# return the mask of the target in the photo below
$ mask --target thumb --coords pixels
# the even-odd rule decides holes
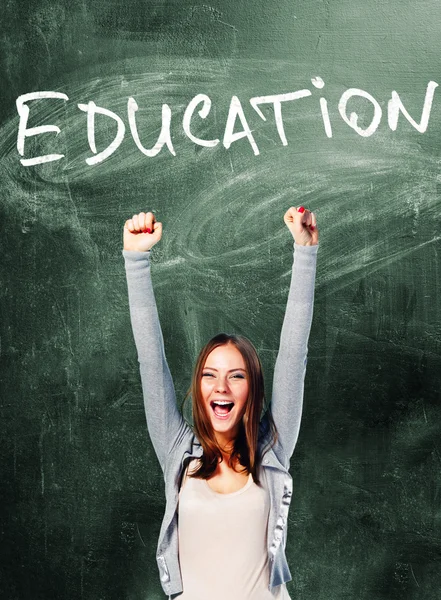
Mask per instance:
[[[161,239],[162,235],[162,222],[156,222],[156,220],[153,224],[153,232],[152,234],[158,242]]]
[[[313,230],[312,231],[310,227],[311,241],[311,245],[316,245],[318,244],[319,234],[318,230],[316,226],[315,225]]]
[[[317,227],[317,222],[315,213],[311,212],[310,217],[311,215],[311,222],[309,226],[309,232],[311,236],[311,245],[317,245],[318,243],[319,237],[319,233]]]

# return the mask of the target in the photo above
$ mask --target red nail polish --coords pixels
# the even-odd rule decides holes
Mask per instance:
[[[312,224],[310,227],[311,232],[312,230],[313,232],[315,228]]]
[[[152,232],[150,228],[148,228],[147,227],[146,232],[150,234]]]
[[[306,209],[302,206],[301,205],[298,209],[298,212],[303,213],[305,210]]]

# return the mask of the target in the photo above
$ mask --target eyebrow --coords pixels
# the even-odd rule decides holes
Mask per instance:
[[[246,370],[242,368],[235,368],[227,371],[228,373],[236,371],[242,371],[246,373]],[[207,366],[202,370],[208,369],[210,370],[219,371],[216,368]]]

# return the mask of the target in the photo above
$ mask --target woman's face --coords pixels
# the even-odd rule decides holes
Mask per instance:
[[[225,442],[233,440],[239,432],[239,424],[245,411],[249,388],[248,376],[244,359],[239,350],[231,344],[216,347],[208,356],[202,371],[201,384],[201,394],[205,409],[210,419],[218,441]]]

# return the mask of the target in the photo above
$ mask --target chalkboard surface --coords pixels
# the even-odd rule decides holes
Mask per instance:
[[[137,211],[153,209],[164,224],[164,238],[153,253],[153,277],[168,357],[179,399],[185,396],[195,355],[206,340],[219,331],[244,333],[255,343],[263,362],[269,390],[289,282],[292,242],[281,218],[289,206],[303,204],[316,212],[321,234],[314,323],[311,335],[302,429],[291,467],[294,483],[287,552],[294,580],[287,585],[293,599],[434,600],[441,597],[440,391],[441,387],[440,219],[441,43],[440,3],[367,0],[191,3],[187,2],[12,0],[2,7],[0,143],[2,487],[0,596],[9,600],[33,598],[154,600],[163,598],[154,555],[164,506],[161,472],[147,434],[136,355],[131,331],[122,254],[122,225]]]

